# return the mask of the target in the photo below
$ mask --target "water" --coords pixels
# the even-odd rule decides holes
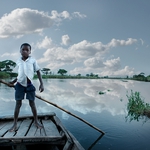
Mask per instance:
[[[45,92],[41,93],[38,92],[39,81],[34,79],[34,84],[37,90],[36,93],[42,97],[52,102],[65,109],[82,118],[106,133],[101,138],[101,133],[74,117],[51,105],[38,99],[36,101],[37,109],[38,113],[51,112],[55,112],[62,122],[67,129],[72,132],[77,139],[86,150],[90,149],[95,150],[128,150],[147,150],[149,149],[150,129],[150,122],[148,119],[145,123],[143,119],[141,119],[138,121],[134,120],[130,122],[124,118],[127,114],[127,106],[128,100],[126,96],[127,92],[130,93],[131,90],[140,92],[145,102],[150,103],[150,83],[146,82],[132,81],[125,82],[121,80],[101,79],[92,79],[94,80],[86,79],[44,79]],[[1,103],[0,108],[0,116],[8,115],[13,114],[15,104],[14,95],[14,89],[1,84],[0,85],[0,99]],[[20,114],[30,114],[31,112],[30,108],[28,104],[28,100],[24,100],[21,109]],[[99,94],[100,91],[105,93],[103,94]]]

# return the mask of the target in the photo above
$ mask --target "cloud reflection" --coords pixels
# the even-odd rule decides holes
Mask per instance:
[[[106,79],[98,80],[84,80],[86,79],[80,80],[76,80],[72,79],[74,80],[63,80],[66,82],[64,82],[57,80],[50,80],[46,81],[45,86],[45,92],[40,94],[42,95],[41,96],[50,101],[64,108],[70,109],[81,113],[86,114],[92,112],[100,113],[105,110],[109,112],[114,116],[114,115],[125,114],[125,105],[127,101],[123,99],[126,99],[126,91],[130,89],[134,88],[134,81],[123,82],[122,80],[110,80]],[[106,93],[100,96],[99,91],[103,91]]]
[[[38,80],[34,80],[34,84],[37,90],[37,94],[46,99],[69,111],[76,111],[83,114],[87,114],[91,112],[100,113],[103,111],[107,111],[113,115],[113,116],[118,115],[125,115],[127,102],[126,93],[132,89],[138,88],[138,89],[142,90],[144,88],[139,88],[139,82],[133,81],[128,80],[128,82],[123,82],[122,80],[100,79],[95,79],[91,80],[87,79],[78,79],[80,80],[75,79],[71,80],[71,79],[62,80],[56,79],[44,79],[45,90],[43,93],[39,93],[38,90],[39,82]],[[4,88],[4,86],[0,86],[1,104],[2,104],[0,107],[5,107],[2,105],[9,105],[10,101],[14,100],[14,98],[9,99],[11,98],[10,97],[14,96],[14,90],[9,88]],[[51,109],[49,104],[43,103],[40,101],[36,101],[38,111],[43,112],[48,112],[53,109],[55,112],[55,108],[51,105]],[[28,105],[28,101],[24,101],[23,111],[27,111],[28,112],[30,111],[30,107]],[[3,91],[8,91],[9,89],[9,96]],[[61,116],[66,119],[68,118],[65,113],[65,115]],[[101,95],[99,93],[101,91],[105,93]]]

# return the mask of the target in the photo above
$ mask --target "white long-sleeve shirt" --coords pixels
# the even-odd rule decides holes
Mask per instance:
[[[22,60],[22,58],[18,59],[18,61],[16,62],[18,69],[17,83],[18,81],[21,85],[26,87],[27,85],[27,77],[32,83],[32,80],[34,76],[34,72],[38,71],[39,69],[40,71],[40,68],[37,63],[35,59],[30,56],[29,55],[28,59],[24,60],[26,61]]]

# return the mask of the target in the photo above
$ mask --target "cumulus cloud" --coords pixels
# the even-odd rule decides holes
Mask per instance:
[[[106,62],[104,62],[105,68],[108,70],[115,71],[121,68],[120,59],[119,57],[115,59],[106,60]]]
[[[137,39],[128,38],[128,40],[124,41],[126,40],[112,39],[111,42],[107,45],[110,47],[122,46],[126,46],[131,45],[137,42]]]
[[[49,49],[47,48],[53,47],[54,44],[53,43],[52,39],[47,37],[46,35],[45,37],[41,42],[37,42],[36,47],[40,49],[44,48],[45,49]]]
[[[93,58],[90,58],[84,61],[85,68],[86,67],[87,67],[90,68],[88,67],[93,68],[99,68],[104,67],[104,64],[102,60],[98,57],[99,58],[95,57],[91,57]]]
[[[37,33],[41,33],[45,28],[49,28],[55,24],[57,24],[58,25],[62,20],[67,19],[71,19],[75,16],[66,11],[59,13],[55,10],[52,11],[50,15],[48,12],[46,12],[40,11],[27,8],[18,8],[9,13],[2,16],[0,20],[0,38],[6,38],[10,36],[20,37],[26,34]],[[78,13],[77,17],[83,18],[83,14],[82,16],[80,13]]]
[[[62,45],[65,45],[66,46],[70,44],[71,42],[70,37],[67,35],[63,35],[62,38]]]
[[[49,43],[49,47],[44,53],[42,58],[39,59],[39,63],[47,64],[47,68],[48,67],[52,69],[58,69],[63,66],[69,65],[69,66],[73,65],[75,67],[68,73],[73,74],[83,74],[81,73],[87,74],[92,73],[97,74],[101,76],[110,75],[133,75],[134,73],[134,69],[127,66],[123,67],[122,69],[120,57],[109,59],[106,57],[109,51],[112,50],[112,47],[127,46],[135,43],[138,40],[130,38],[126,40],[120,40],[112,39],[109,43],[105,44],[104,44],[100,42],[93,42],[93,43],[86,40],[84,40],[78,43],[74,44],[67,48],[63,48],[57,45],[56,45],[50,46],[51,45],[52,45],[52,41],[48,37],[44,37],[46,38],[40,43],[41,42],[37,43],[43,47],[45,47],[41,45],[48,45],[45,43]],[[63,43],[67,45],[66,41],[70,39],[68,35],[64,35],[62,38]],[[80,63],[80,66],[77,64]]]
[[[7,14],[4,15],[0,20],[0,37],[2,38],[4,37],[15,36],[32,33],[38,32],[37,33],[42,31],[45,28],[51,27],[53,25],[54,21],[47,13],[41,12],[37,10],[33,10],[28,8],[18,9],[20,8],[13,10],[11,13]]]
[[[107,51],[108,49],[109,48],[105,45],[104,45],[100,42],[96,42],[92,43],[87,41],[88,40],[84,40],[80,42],[71,46],[69,49],[69,51],[73,54],[75,54],[76,59],[79,59],[91,57],[97,55],[101,54],[99,55],[101,55]]]

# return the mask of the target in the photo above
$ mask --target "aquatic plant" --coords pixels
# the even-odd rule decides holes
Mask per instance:
[[[144,98],[141,96],[140,92],[133,92],[131,89],[131,93],[130,95],[127,93],[128,102],[127,106],[128,116],[127,114],[126,119],[130,118],[130,121],[135,120],[139,121],[139,119],[143,119],[145,117],[146,117],[145,119],[150,118],[150,104],[144,102]]]
[[[105,92],[101,91],[100,90],[99,95],[105,94]]]

